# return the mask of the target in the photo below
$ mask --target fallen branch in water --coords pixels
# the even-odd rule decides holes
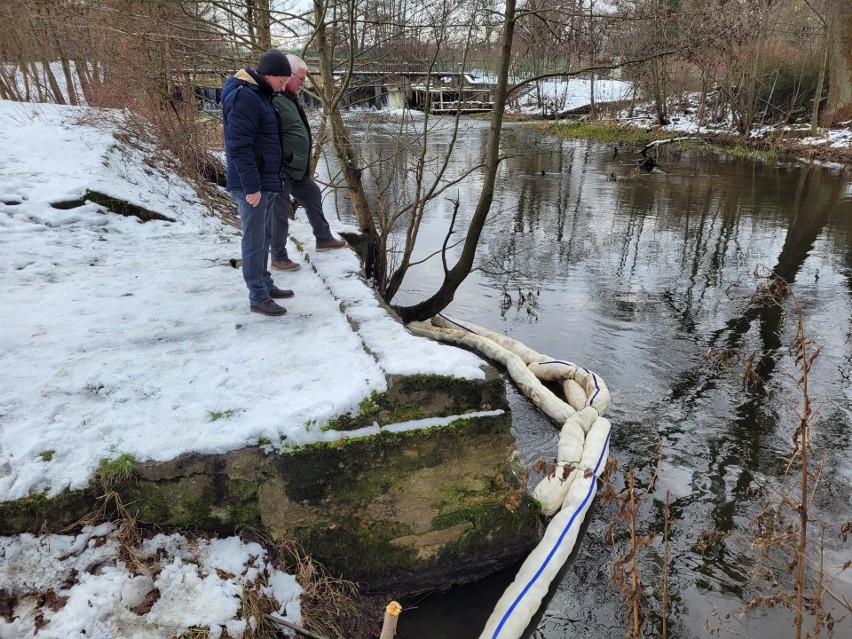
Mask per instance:
[[[644,158],[650,149],[654,149],[662,145],[678,142],[687,141],[704,141],[700,138],[689,136],[677,137],[660,140],[656,140],[651,142],[641,149],[640,153]]]

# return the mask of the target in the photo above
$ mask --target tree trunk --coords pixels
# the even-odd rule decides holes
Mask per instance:
[[[249,40],[255,56],[271,48],[271,21],[270,0],[247,0],[245,4],[245,18]]]
[[[657,118],[657,122],[659,126],[664,126],[669,123],[667,109],[668,91],[666,66],[669,62],[656,59],[651,61],[650,65],[654,102]],[[665,21],[667,12],[667,8],[665,4],[655,2],[654,10],[656,15],[656,19],[658,23],[659,35],[662,41],[666,42],[668,38]]]
[[[66,34],[60,30],[64,22],[62,17],[56,10],[56,5],[51,5],[48,9],[48,13],[51,25],[51,34],[56,47],[64,78],[67,95],[68,103],[76,106],[79,102],[77,93],[70,64],[66,54]]]
[[[710,84],[706,70],[702,71],[702,82],[699,103],[699,109],[697,115],[698,130],[700,131],[701,127],[705,125],[705,113],[708,91],[709,93],[709,84]]]
[[[92,89],[93,80],[91,71],[89,67],[89,62],[84,60],[76,59],[74,62],[74,67],[77,73],[79,79],[80,87],[83,99],[85,99],[87,106],[96,106]]]
[[[651,70],[652,88],[654,103],[657,118],[657,124],[663,126],[668,123],[665,100],[666,98],[662,77],[665,74],[661,67],[661,63],[657,60],[652,60],[650,66]]]
[[[265,51],[271,48],[271,21],[270,0],[252,0],[255,7],[257,46],[261,51]]]
[[[589,120],[597,120],[597,111],[595,99],[595,74],[596,73],[592,72],[590,78],[590,93],[589,98],[590,102],[589,107]]]
[[[42,63],[43,73],[47,87],[49,87],[49,92],[53,95],[55,103],[60,104],[66,104],[64,97],[48,60],[43,58]]]
[[[14,65],[0,65],[0,99],[20,101],[24,99],[17,81],[16,73],[16,69]]]
[[[829,89],[826,107],[823,117],[823,124],[828,127],[834,122],[841,121],[852,117],[852,4],[847,0],[830,0],[827,7],[828,11],[829,47]]]
[[[825,75],[828,62],[829,48],[828,34],[826,32],[825,50],[819,72],[813,103],[811,121],[811,135],[816,135],[817,131],[819,114],[819,108],[824,87]]]
[[[60,60],[66,85],[69,104],[76,106],[79,102],[76,89],[74,84],[72,71],[68,59],[63,56]]]
[[[357,164],[357,159],[353,151],[349,133],[340,113],[339,100],[348,87],[344,81],[337,95],[333,74],[333,51],[328,40],[326,24],[327,5],[321,0],[314,0],[315,38],[319,59],[321,84],[318,93],[323,104],[324,116],[328,118],[330,123],[332,147],[346,182],[349,198],[358,218],[359,228],[367,237],[367,250],[365,269],[367,276],[374,278],[378,289],[383,290],[386,274],[384,259],[384,247],[381,241],[363,185],[361,171]]]

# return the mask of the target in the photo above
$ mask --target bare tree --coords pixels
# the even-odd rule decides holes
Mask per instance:
[[[846,0],[827,0],[828,26],[829,90],[824,116],[824,121],[826,125],[852,117],[852,4]]]
[[[430,318],[448,306],[453,299],[456,291],[473,268],[474,260],[480,236],[492,204],[497,170],[500,160],[499,148],[503,118],[509,87],[508,76],[512,55],[512,44],[516,22],[516,0],[506,0],[503,13],[503,28],[499,56],[499,67],[494,101],[484,159],[484,171],[483,182],[478,201],[466,233],[460,256],[455,265],[449,267],[445,251],[442,255],[444,270],[444,279],[436,292],[427,299],[411,306],[394,308],[405,322]]]

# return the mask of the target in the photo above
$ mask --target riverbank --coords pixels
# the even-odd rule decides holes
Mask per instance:
[[[725,153],[768,160],[801,161],[840,166],[852,166],[852,121],[838,123],[830,128],[818,128],[816,135],[811,135],[810,125],[803,123],[787,126],[769,125],[756,127],[747,138],[738,133],[730,116],[716,123],[699,122],[698,94],[688,94],[680,100],[683,107],[670,111],[667,125],[660,126],[649,103],[636,104],[631,98],[635,90],[632,83],[610,80],[597,80],[594,84],[597,117],[590,117],[590,82],[572,77],[568,81],[545,80],[527,91],[517,102],[508,105],[503,119],[508,122],[522,122],[540,126],[565,136],[619,144],[627,144],[640,149],[651,142],[679,137],[695,138]],[[472,117],[488,120],[490,113]]]
[[[674,117],[670,125],[660,126],[645,118],[588,120],[558,120],[543,122],[537,124],[561,135],[629,146],[636,150],[643,148],[652,142],[683,138],[682,144],[699,141],[724,153],[761,160],[771,160],[811,162],[840,167],[852,167],[852,122],[829,129],[820,129],[818,136],[809,136],[809,130],[800,127],[768,128],[760,134],[745,138],[728,130],[712,129],[700,126],[686,113],[683,117]]]
[[[277,286],[294,289],[286,317],[271,318],[251,313],[240,270],[240,234],[210,213],[190,186],[142,142],[117,133],[104,113],[78,107],[0,101],[0,242],[4,250],[0,296],[5,311],[0,356],[5,374],[0,396],[0,570],[0,636],[176,637],[200,628],[211,636],[240,636],[268,610],[321,631],[301,606],[308,584],[295,579],[292,568],[304,565],[275,552],[285,540],[269,533],[313,523],[336,503],[373,506],[315,528],[335,536],[336,576],[353,551],[364,564],[383,550],[386,565],[406,558],[414,580],[422,567],[449,547],[457,573],[494,544],[500,520],[507,524],[501,548],[512,563],[526,550],[519,540],[538,533],[538,511],[520,484],[508,489],[511,440],[503,380],[475,354],[410,334],[374,297],[353,250],[317,252],[308,223],[292,222],[290,256],[303,266],[298,272],[273,274]],[[427,401],[447,398],[434,385],[453,386],[497,387],[499,394],[467,393],[459,402],[432,406]],[[59,509],[64,498],[78,498],[74,518]],[[367,517],[390,522],[383,529],[361,525]],[[367,531],[360,547],[343,536]],[[289,454],[306,462],[300,470],[287,463]],[[460,581],[469,575],[443,575],[441,583]],[[187,528],[208,532],[200,537],[176,533]],[[459,443],[469,434],[476,454]],[[336,235],[348,228],[333,221]],[[334,607],[315,599],[307,605]]]

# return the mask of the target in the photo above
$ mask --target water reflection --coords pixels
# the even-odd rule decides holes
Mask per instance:
[[[789,457],[796,418],[779,400],[768,400],[764,389],[744,389],[740,378],[707,362],[708,348],[731,348],[758,353],[756,369],[768,384],[795,404],[799,395],[789,346],[794,332],[778,310],[752,300],[757,267],[772,269],[791,283],[803,310],[809,336],[823,349],[810,377],[812,395],[820,401],[814,445],[829,457],[815,514],[836,524],[849,518],[852,490],[852,438],[850,434],[852,359],[852,191],[849,175],[811,166],[764,164],[725,158],[701,151],[670,150],[659,160],[666,173],[639,172],[631,149],[556,139],[537,129],[509,125],[501,151],[508,157],[500,170],[494,207],[477,257],[485,268],[470,275],[447,312],[513,336],[539,351],[587,365],[605,378],[613,394],[613,455],[648,479],[658,435],[664,443],[663,468],[655,492],[641,513],[642,529],[660,532],[666,490],[672,493],[670,637],[699,637],[714,611],[733,612],[755,593],[747,575],[752,551],[743,537],[701,549],[702,531],[743,531],[762,504],[752,499],[757,486],[777,486]],[[608,581],[605,563],[611,552],[602,534],[615,506],[603,505],[597,509],[576,561],[568,568],[530,637],[623,637],[621,596]],[[516,409],[514,423],[524,461],[555,455],[555,427]],[[442,242],[452,207],[442,198],[427,211],[415,260],[430,253]],[[449,176],[480,163],[488,124],[474,122],[461,138]],[[396,302],[416,302],[430,294],[441,280],[441,266],[434,260],[416,267]],[[752,612],[738,632],[767,639],[788,632],[789,618]],[[480,179],[476,172],[454,189],[463,219],[474,207]],[[376,128],[397,126],[392,122],[372,124],[365,142],[373,158],[388,157],[387,140],[375,135]],[[835,566],[852,557],[848,544],[835,537],[828,541],[827,560]],[[660,548],[657,542],[643,559],[642,571],[648,585],[660,571]],[[428,144],[427,163],[448,145],[440,136]],[[852,598],[852,576],[835,582],[834,589]],[[445,615],[452,627],[452,613],[435,606],[427,615]],[[477,597],[492,602],[501,593],[486,589]],[[433,636],[407,626],[406,638]],[[659,612],[650,590],[649,618]],[[399,184],[411,188],[410,175],[399,175]],[[534,290],[534,313],[527,301]],[[340,201],[342,218],[351,215]]]

